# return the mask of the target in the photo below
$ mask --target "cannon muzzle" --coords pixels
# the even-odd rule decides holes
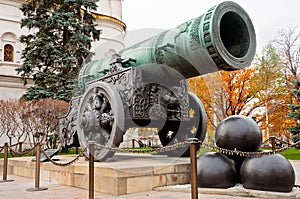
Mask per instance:
[[[206,74],[220,70],[234,70],[243,68],[249,65],[252,61],[255,54],[256,44],[256,38],[253,25],[247,13],[237,3],[226,1],[211,8],[203,15],[186,22],[177,27],[159,34],[145,41],[139,43],[131,47],[124,49],[117,53],[122,57],[123,67],[140,67],[145,75],[162,79],[171,75],[175,71],[182,78],[188,78]],[[109,72],[111,57],[105,57],[104,59],[93,61],[88,64],[81,69],[78,79],[80,89],[84,91],[86,82],[103,77]]]

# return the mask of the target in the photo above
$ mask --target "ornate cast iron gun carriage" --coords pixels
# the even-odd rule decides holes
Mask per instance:
[[[72,98],[68,114],[59,120],[59,128],[61,141],[70,145],[79,141],[82,148],[86,147],[90,139],[100,144],[111,147],[118,147],[123,139],[123,135],[128,128],[135,127],[154,127],[158,129],[158,134],[161,142],[164,146],[195,137],[202,140],[206,137],[206,112],[200,100],[193,94],[188,91],[187,79],[193,77],[221,70],[234,70],[244,68],[250,64],[255,54],[256,43],[255,32],[251,20],[245,11],[238,5],[232,2],[224,2],[209,9],[206,13],[179,26],[133,46],[122,50],[117,54],[95,61],[90,62],[81,69],[78,78],[79,95]],[[107,149],[97,149],[94,155],[97,160],[103,160],[112,156],[114,152]],[[178,150],[176,155],[188,155],[188,148]]]

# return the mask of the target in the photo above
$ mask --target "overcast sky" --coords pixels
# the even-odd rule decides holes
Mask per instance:
[[[127,25],[128,36],[132,32],[141,29],[169,29],[175,27],[188,20],[201,15],[211,7],[223,1],[221,0],[123,0],[123,20]],[[232,0],[244,8],[251,18],[255,28],[257,39],[257,53],[260,53],[261,49],[271,40],[275,39],[279,30],[291,26],[300,26],[300,1],[298,0]],[[148,33],[141,33],[145,35]],[[300,32],[300,27],[298,29]]]

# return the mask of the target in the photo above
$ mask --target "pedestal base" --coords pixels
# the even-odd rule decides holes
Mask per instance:
[[[113,195],[126,195],[139,192],[150,191],[155,187],[164,186],[183,184],[189,183],[190,179],[189,167],[190,167],[189,158],[177,158],[158,155],[142,154],[117,154],[105,162],[94,162],[94,190],[97,192]],[[40,169],[40,180],[48,181],[63,185],[88,189],[89,181],[89,163],[84,157],[82,157],[75,163],[68,166],[62,167],[54,165],[50,162],[41,162]],[[34,179],[35,177],[35,162],[31,161],[32,157],[21,157],[19,158],[10,158],[8,168],[8,173],[12,175],[17,175]],[[59,162],[69,162],[77,156],[73,155],[71,156],[56,156],[53,158],[61,160]],[[1,171],[1,161],[0,159],[0,173]]]

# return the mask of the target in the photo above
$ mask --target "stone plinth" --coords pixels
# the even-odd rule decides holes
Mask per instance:
[[[106,162],[95,162],[95,191],[115,195],[126,195],[128,194],[152,190],[154,187],[172,185],[185,184],[189,183],[189,158],[170,158],[165,156],[126,154],[116,154],[114,157]],[[64,185],[88,189],[88,160],[87,162],[83,156],[77,162],[71,165],[63,167],[54,165],[50,162],[45,162],[41,163],[41,168],[40,175],[42,180],[58,183]],[[10,158],[8,164],[8,175],[17,175],[34,179],[35,175],[35,162],[32,162],[32,157],[23,157],[19,158]],[[53,159],[59,159],[60,162],[67,162],[75,158],[75,156],[54,156]],[[3,164],[3,158],[0,161],[0,175],[2,174]]]

